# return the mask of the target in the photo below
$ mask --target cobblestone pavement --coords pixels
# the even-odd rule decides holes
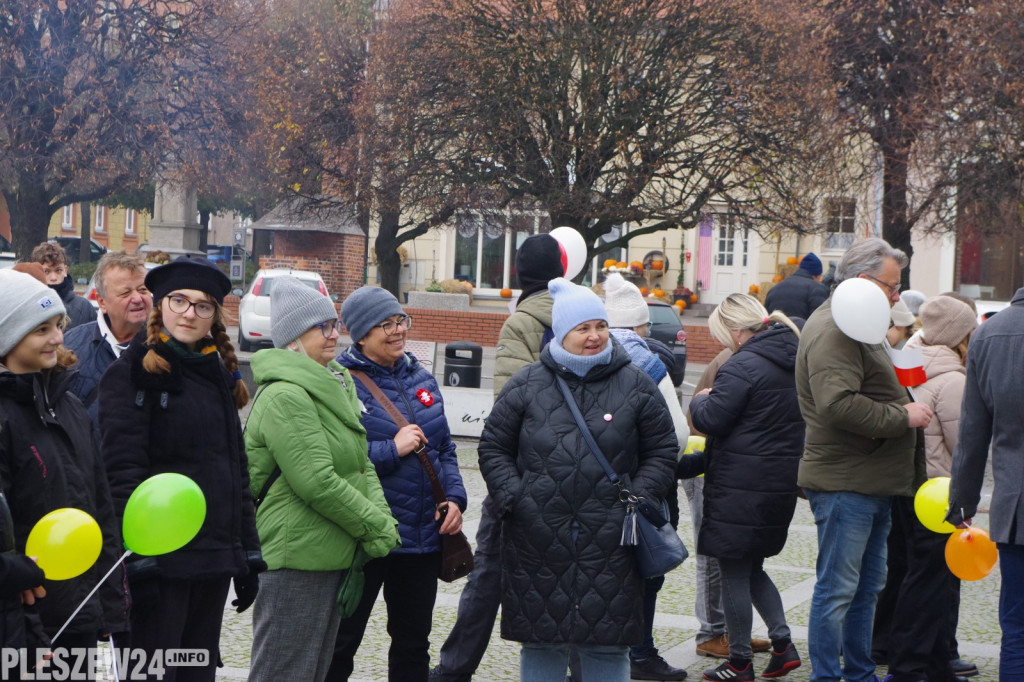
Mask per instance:
[[[806,664],[785,678],[797,682],[810,679],[806,653],[810,601],[815,579],[816,535],[812,515],[806,502],[800,500],[784,552],[766,562],[765,567],[779,588],[796,644]],[[696,657],[694,637],[697,627],[694,611],[694,563],[689,559],[683,566],[669,574],[659,596],[655,628],[655,642],[669,663],[689,670],[689,680],[700,680],[702,671],[718,663],[714,659]],[[980,581],[963,583],[958,637],[962,657],[976,663],[982,674],[971,679],[980,682],[998,679],[999,626],[997,616],[1000,579],[997,566],[991,575]],[[238,680],[247,678],[251,640],[251,612],[237,614],[229,606],[225,611],[222,639],[222,655],[225,665],[217,679]],[[389,642],[383,601],[379,599],[357,657],[353,679],[362,682],[387,680],[387,653]],[[501,640],[496,626],[491,644],[475,679],[481,682],[518,681],[519,644]],[[486,492],[476,461],[475,440],[459,440],[459,461],[470,497],[465,523],[467,536],[473,539],[479,520],[480,504]],[[455,620],[459,594],[464,581],[439,585],[431,648],[432,665],[436,663],[439,649]],[[679,530],[692,552],[693,531],[686,504],[683,504]],[[989,474],[981,505],[987,511],[993,482]],[[759,670],[768,664],[768,654],[756,654],[754,667]],[[765,636],[766,629],[755,613],[755,635]],[[978,527],[988,528],[988,513],[976,517]]]

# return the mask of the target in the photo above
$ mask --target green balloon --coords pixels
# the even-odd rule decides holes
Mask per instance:
[[[202,491],[196,483],[184,475],[173,473],[163,473],[148,478],[137,487],[128,500],[123,517],[123,538],[126,548],[139,555],[153,556],[169,553],[181,548],[193,539],[202,526],[206,515],[206,502]]]

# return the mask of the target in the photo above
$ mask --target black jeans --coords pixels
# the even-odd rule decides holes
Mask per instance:
[[[340,621],[333,660],[326,678],[329,682],[348,680],[354,668],[354,658],[362,639],[379,591],[383,587],[388,616],[387,629],[391,639],[388,659],[389,681],[394,682],[426,682],[429,670],[429,638],[437,589],[440,552],[423,554],[409,554],[393,553],[385,557],[368,561],[364,568],[366,582],[362,599],[352,617]]]

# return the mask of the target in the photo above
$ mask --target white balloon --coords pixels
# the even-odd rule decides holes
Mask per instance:
[[[879,286],[867,279],[853,278],[844,281],[838,285],[832,295],[831,310],[833,318],[840,330],[849,337],[862,343],[877,344],[884,340],[890,323],[891,310],[888,299]]]
[[[565,267],[565,278],[570,280],[576,277],[582,270],[586,262],[587,246],[583,237],[576,229],[566,226],[562,226],[551,230],[550,235],[557,240],[564,250],[566,256]]]

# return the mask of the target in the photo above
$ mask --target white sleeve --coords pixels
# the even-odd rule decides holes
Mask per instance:
[[[687,420],[682,410],[679,397],[673,384],[669,376],[667,375],[658,383],[658,387],[666,402],[673,421],[675,431],[679,445],[679,450],[676,455],[678,460],[686,446],[690,432]]]

